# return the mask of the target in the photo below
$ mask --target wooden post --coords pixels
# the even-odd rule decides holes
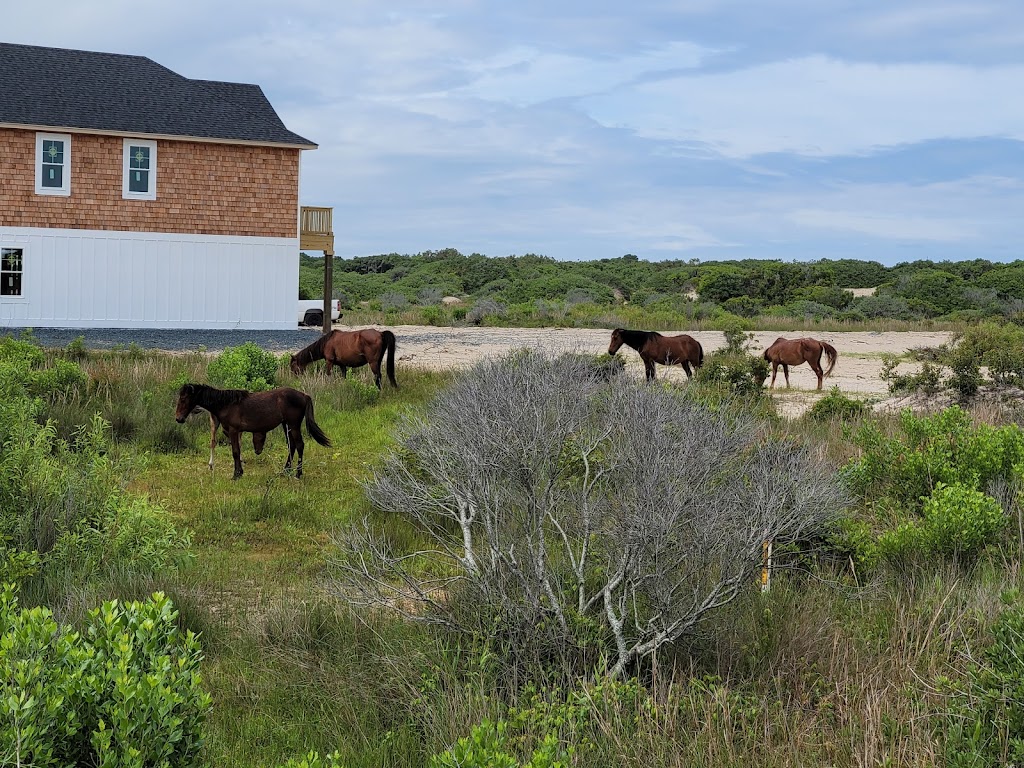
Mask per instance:
[[[333,252],[329,250],[324,250],[324,283],[323,316],[323,326],[322,331],[326,334],[332,330],[332,309],[333,301],[332,297],[333,289]]]
[[[772,563],[772,558],[773,540],[764,540],[762,547],[762,564],[761,587],[761,592],[768,592],[770,589],[770,582]]]

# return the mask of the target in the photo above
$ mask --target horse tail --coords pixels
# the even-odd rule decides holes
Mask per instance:
[[[387,376],[392,385],[397,388],[398,386],[395,377],[394,361],[396,344],[396,338],[393,332],[389,330],[383,330],[381,334],[387,356],[386,367]]]
[[[829,363],[828,368],[823,373],[823,377],[828,377],[833,370],[836,364],[838,356],[837,350],[832,346],[825,342],[820,342],[822,347],[822,353],[827,356]],[[819,358],[819,365],[820,363],[820,356]]]
[[[307,395],[305,413],[306,424],[307,430],[316,442],[325,447],[331,447],[331,441],[321,429],[316,422],[314,416],[314,408],[312,398]]]
[[[704,351],[703,347],[699,341],[695,340],[697,344],[698,358],[696,363],[696,367],[700,367],[704,361]]]

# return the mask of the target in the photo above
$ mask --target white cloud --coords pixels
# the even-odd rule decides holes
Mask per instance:
[[[1024,140],[1024,101],[1013,97],[1024,78],[1024,65],[978,68],[941,64],[891,64],[853,63],[817,56],[764,65],[734,72],[680,76],[584,100],[591,115],[606,126],[627,127],[644,138],[710,145],[723,155],[742,158],[764,153],[783,152],[814,156],[861,154],[872,150],[940,138],[1004,137]]]

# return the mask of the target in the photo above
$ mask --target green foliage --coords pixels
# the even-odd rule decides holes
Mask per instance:
[[[266,390],[275,386],[278,367],[278,360],[272,353],[264,350],[252,342],[247,342],[237,347],[228,347],[219,355],[211,361],[208,367],[208,374],[211,382],[223,388],[242,389],[253,391]]]
[[[852,399],[842,394],[838,387],[832,387],[828,394],[814,403],[807,413],[808,418],[818,421],[845,421],[860,417],[867,412],[867,407],[864,402]]]
[[[946,764],[952,768],[981,768],[999,765],[1018,765],[1024,762],[1024,666],[1020,663],[1024,655],[1024,606],[1018,602],[1005,609],[992,628],[990,637],[991,643],[977,661],[972,661],[967,670],[965,682],[954,690],[954,704],[940,719],[940,725],[946,733],[945,748]]]
[[[10,585],[0,593],[0,760],[6,765],[62,766],[93,765],[103,768],[143,768],[149,766],[184,768],[198,765],[203,742],[201,730],[211,699],[202,689],[199,669],[202,656],[198,641],[191,632],[182,634],[176,626],[177,614],[168,598],[158,592],[145,602],[108,602],[91,612],[83,634],[58,626],[48,608],[21,609]]]
[[[57,358],[48,366],[44,352],[31,341],[8,336],[0,339],[0,389],[21,388],[31,395],[51,400],[59,396],[69,394],[84,387],[88,379],[79,365],[69,360]]]
[[[899,561],[909,557],[947,556],[969,562],[987,545],[995,542],[1008,520],[996,499],[963,484],[946,485],[939,482],[929,497],[924,498],[922,519],[904,523],[880,536],[878,542],[879,553],[890,560]]]
[[[913,373],[899,373],[897,369],[900,361],[897,356],[889,354],[883,354],[880,378],[886,382],[891,393],[899,393],[920,392],[931,395],[938,393],[943,387],[943,380],[942,371],[937,365],[930,361],[924,361],[918,371]]]
[[[324,755],[323,758],[317,751],[311,751],[299,758],[291,758],[279,767],[282,768],[344,768],[344,764],[340,760],[340,754],[336,752]]]
[[[847,466],[844,473],[853,490],[867,499],[889,498],[905,510],[919,510],[924,497],[929,497],[938,484],[960,485],[979,490],[995,479],[1009,480],[1013,475],[1014,467],[1024,456],[1024,431],[1015,425],[996,428],[988,425],[972,425],[969,414],[955,406],[931,416],[919,416],[908,410],[901,412],[899,419],[900,432],[890,438],[874,423],[864,424],[854,436],[854,442],[862,449],[862,455]]]
[[[39,554],[42,573],[62,572],[87,573],[110,570],[151,571],[172,565],[189,543],[189,535],[178,532],[163,511],[147,500],[127,492],[123,486],[137,468],[130,456],[118,457],[110,452],[109,425],[98,415],[74,432],[70,440],[59,439],[53,421],[43,421],[44,400],[30,397],[20,383],[41,369],[31,368],[40,358],[31,348],[4,346],[6,355],[0,365],[0,549],[12,570],[23,571],[27,559]]]

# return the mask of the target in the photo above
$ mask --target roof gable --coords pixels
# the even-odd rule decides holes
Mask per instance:
[[[258,85],[190,80],[145,57],[0,43],[0,124],[30,125],[192,138],[316,147],[313,143],[286,128]]]

